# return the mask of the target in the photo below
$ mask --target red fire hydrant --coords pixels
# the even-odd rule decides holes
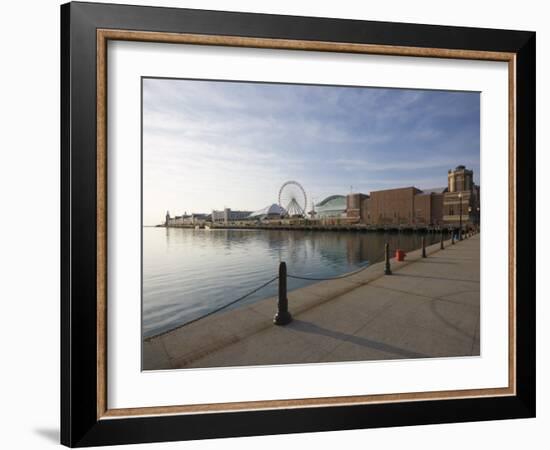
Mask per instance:
[[[399,262],[400,262],[404,261],[406,254],[403,250],[400,249],[396,249],[395,256],[396,260]]]

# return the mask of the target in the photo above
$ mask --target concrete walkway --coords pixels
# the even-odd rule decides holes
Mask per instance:
[[[276,310],[277,298],[270,298],[249,306],[214,315],[194,323],[144,341],[143,369],[190,368],[370,360],[378,360],[479,355],[480,349],[479,331],[480,315],[480,278],[479,234],[452,246],[449,240],[442,251],[437,244],[427,248],[428,258],[422,258],[419,250],[408,254],[406,262],[400,263],[392,260],[392,276],[383,276],[383,263],[376,264],[358,274],[344,279],[321,282],[289,293],[289,309],[294,319],[288,326],[274,326],[271,321]]]

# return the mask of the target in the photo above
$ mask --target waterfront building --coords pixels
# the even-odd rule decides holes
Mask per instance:
[[[185,225],[190,223],[191,215],[187,215],[186,213],[182,215],[173,217],[170,217],[168,213],[167,212],[166,222],[166,226],[180,226]]]
[[[195,225],[201,225],[205,223],[206,222],[210,222],[211,220],[211,216],[210,214],[202,213],[192,213],[188,220],[188,223]]]
[[[363,223],[370,225],[409,225],[414,223],[415,217],[415,197],[423,191],[415,187],[405,187],[403,188],[390,189],[371,192],[369,197],[364,200],[361,206],[360,216]]]
[[[467,169],[461,165],[448,172],[448,187],[441,188],[421,190],[413,186],[373,191],[368,195],[360,193],[349,194],[346,198],[346,217],[353,223],[359,223],[376,226],[458,226],[460,222],[460,215],[462,211],[462,221],[463,225],[479,223],[479,187],[473,182],[473,171]]]
[[[480,190],[473,180],[473,171],[467,169],[462,164],[453,169],[448,171],[448,191],[444,194],[443,209],[443,222],[448,225],[457,226],[468,223],[479,224],[480,212]]]
[[[246,219],[255,220],[277,220],[286,215],[286,210],[277,204],[273,203],[272,205],[266,207],[252,213]]]
[[[413,222],[415,225],[438,226],[442,225],[443,207],[443,198],[447,188],[441,187],[443,188],[426,189],[416,195],[414,199],[414,218]]]
[[[369,225],[385,226],[389,225],[396,226],[438,226],[442,223],[443,192],[447,188],[432,189],[423,191],[413,186],[409,187],[372,191],[369,196],[362,194],[349,194],[348,200],[349,207],[348,216],[358,222]]]
[[[348,218],[358,221],[362,221],[361,214],[362,210],[364,209],[365,203],[369,197],[368,195],[360,193],[353,193],[346,196],[346,214]]]
[[[346,197],[342,195],[331,195],[315,205],[316,219],[331,218],[339,218],[346,217],[346,213],[347,205]]]
[[[197,213],[190,214],[184,213],[183,215],[171,217],[169,211],[167,211],[164,225],[173,227],[189,225],[201,225],[211,220],[211,216],[209,214]]]
[[[213,223],[222,223],[226,224],[229,222],[239,221],[242,220],[246,220],[250,215],[253,211],[242,211],[232,210],[229,208],[224,208],[224,210],[213,210],[211,215],[211,219]]]

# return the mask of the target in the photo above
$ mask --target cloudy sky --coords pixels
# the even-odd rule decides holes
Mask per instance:
[[[421,189],[446,186],[448,169],[463,164],[474,170],[475,182],[479,183],[480,119],[479,94],[461,92],[205,81],[189,80],[143,79],[143,208],[145,225],[160,223],[167,209],[173,215],[224,208],[255,210],[276,202],[280,186],[287,180],[297,180],[303,185],[309,198],[318,202],[329,195],[362,192],[413,185]]]

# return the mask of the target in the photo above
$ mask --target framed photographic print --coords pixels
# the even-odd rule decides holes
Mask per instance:
[[[70,2],[61,7],[62,158],[61,441],[70,447],[531,417],[535,416],[535,33],[531,32]]]

